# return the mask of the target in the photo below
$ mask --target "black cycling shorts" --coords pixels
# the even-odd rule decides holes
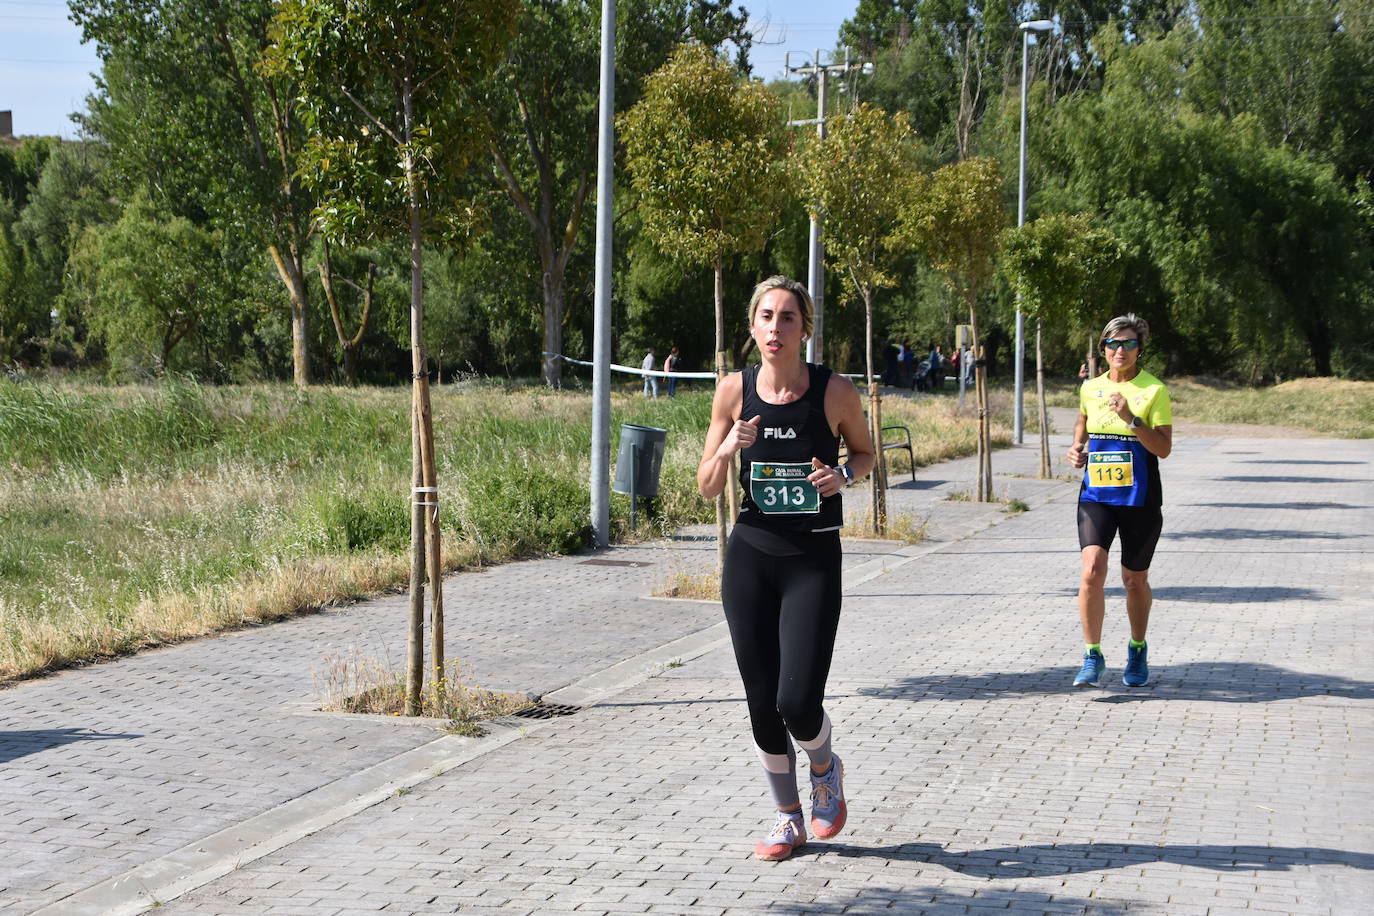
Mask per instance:
[[[1162,528],[1162,512],[1160,507],[1126,507],[1094,502],[1078,502],[1077,518],[1080,549],[1090,546],[1099,546],[1108,550],[1119,531],[1122,552],[1121,566],[1133,571],[1144,571],[1149,569]]]

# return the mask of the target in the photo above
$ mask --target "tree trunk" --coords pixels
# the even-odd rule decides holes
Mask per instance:
[[[269,251],[281,279],[287,290],[290,301],[292,324],[293,381],[298,386],[308,385],[311,380],[308,349],[308,289],[304,279],[305,273],[302,253],[299,246],[293,242],[288,242],[285,255],[278,244],[269,245]]]
[[[1091,331],[1088,336],[1088,344],[1085,359],[1088,369],[1088,378],[1094,378],[1098,375],[1097,352],[1096,346],[1097,342],[1096,337]]]
[[[736,459],[732,457],[725,487],[717,497],[716,506],[719,566],[723,573],[729,521],[737,515],[736,475]],[[726,372],[725,333],[723,295],[723,259],[718,255],[714,263],[715,351],[715,368],[718,387]]]
[[[333,286],[333,271],[331,250],[327,239],[322,239],[323,258],[318,266],[323,290],[341,352],[346,383],[353,388],[358,385],[358,355],[363,337],[370,322],[372,304],[377,267],[375,263],[368,263],[366,287],[361,287],[344,277],[344,281],[360,292],[363,298],[361,313],[356,333],[350,337],[344,332],[342,310]]]
[[[1048,479],[1051,475],[1051,468],[1048,438],[1048,421],[1045,397],[1042,343],[1042,319],[1036,318],[1036,385],[1038,404],[1040,446],[1040,477]]]
[[[990,450],[990,437],[986,383],[986,372],[984,348],[981,341],[974,298],[971,294],[966,294],[971,329],[972,343],[970,350],[974,359],[975,401],[978,413],[977,481],[975,487],[975,499],[980,502],[991,501],[992,497]]]
[[[555,266],[547,266],[543,274],[543,292],[544,352],[548,354],[562,354],[563,342],[563,319],[565,308],[563,274],[562,269]],[[561,387],[561,360],[546,354],[544,358],[543,379],[548,387],[556,389]]]
[[[865,308],[865,361],[869,402],[869,419],[876,458],[870,481],[872,496],[872,529],[875,537],[882,537],[885,531],[886,513],[885,497],[886,481],[885,453],[882,447],[881,397],[879,384],[874,375],[873,330],[873,306],[871,289],[865,287],[862,291]]]
[[[423,679],[423,642],[424,596],[427,544],[432,547],[437,539],[426,537],[427,503],[438,503],[437,492],[427,492],[426,451],[432,451],[432,429],[427,427],[430,416],[423,325],[423,241],[420,194],[410,149],[413,138],[413,89],[407,77],[403,82],[402,97],[406,148],[403,165],[409,200],[411,291],[410,329],[411,333],[413,399],[412,468],[412,559],[410,579],[410,620],[407,667],[406,710],[408,715],[419,715]]]

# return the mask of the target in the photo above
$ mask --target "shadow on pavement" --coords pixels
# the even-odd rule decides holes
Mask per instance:
[[[7,763],[25,756],[53,748],[82,741],[96,741],[139,738],[144,736],[137,734],[115,733],[101,733],[78,728],[52,729],[0,731],[0,763]]]
[[[889,686],[856,688],[855,695],[883,699],[915,701],[987,699],[1044,694],[1081,694],[1092,701],[1114,703],[1150,700],[1185,700],[1246,703],[1269,702],[1320,696],[1331,696],[1352,699],[1374,699],[1374,683],[1350,679],[1327,673],[1317,674],[1291,671],[1263,663],[1239,662],[1198,662],[1151,665],[1151,685],[1129,690],[1119,684],[1124,653],[1108,656],[1108,670],[1105,680],[1116,692],[1071,687],[1071,681],[1078,668],[1076,663],[1033,671],[962,675],[938,675],[904,678]]]
[[[1248,459],[1240,463],[1278,464],[1313,465],[1358,465],[1368,463],[1363,461],[1351,460],[1319,460],[1297,459]]]
[[[1305,501],[1298,502],[1276,502],[1272,503],[1250,502],[1218,502],[1185,504],[1194,507],[1276,509],[1295,509],[1300,510],[1323,509],[1363,509],[1368,507],[1361,505],[1331,502]]]
[[[1299,600],[1306,601],[1332,600],[1319,590],[1304,587],[1290,586],[1161,586],[1152,589],[1155,601],[1172,601],[1214,604],[1238,604],[1280,602]],[[1114,587],[1105,590],[1108,597],[1124,598],[1124,588]]]
[[[1365,870],[1374,869],[1374,855],[1329,848],[1220,845],[1155,845],[1100,843],[1043,844],[950,852],[935,843],[908,843],[874,848],[830,843],[823,848],[845,858],[879,857],[891,860],[932,864],[963,874],[992,879],[1052,877],[1162,862],[1226,872],[1280,872],[1317,865],[1339,865]]]
[[[841,899],[797,901],[778,899],[767,906],[766,912],[786,914],[843,914],[847,916],[872,916],[876,914],[964,914],[985,910],[1016,913],[1047,913],[1090,912],[1097,916],[1115,916],[1126,913],[1126,904],[1098,898],[1080,898],[1061,893],[1049,894],[1031,891],[989,887],[962,891],[937,887],[884,886],[871,884],[860,888],[854,896]],[[837,848],[830,844],[804,847],[791,858],[802,859],[811,851],[822,852]]]
[[[1316,477],[1296,476],[1274,476],[1260,475],[1248,476],[1241,475],[1217,478],[1222,481],[1265,483],[1342,483],[1347,484],[1360,483],[1366,481],[1349,478]]]
[[[1161,540],[1201,539],[1216,540],[1241,540],[1250,539],[1273,540],[1331,539],[1344,539],[1360,537],[1359,535],[1330,532],[1282,529],[1214,528],[1165,533]]]

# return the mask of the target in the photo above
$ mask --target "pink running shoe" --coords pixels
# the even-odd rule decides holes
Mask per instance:
[[[781,861],[786,859],[807,841],[802,815],[800,811],[788,813],[779,811],[776,823],[767,837],[755,845],[754,858],[765,861]]]
[[[828,839],[837,835],[846,826],[847,810],[843,789],[843,766],[839,756],[835,754],[830,768],[823,777],[810,773],[812,792],[812,816],[811,823],[812,831],[818,839]]]

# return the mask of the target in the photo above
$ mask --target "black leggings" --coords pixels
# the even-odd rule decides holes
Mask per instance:
[[[727,545],[722,582],[723,605],[745,691],[755,744],[767,754],[786,754],[790,746],[788,732],[799,741],[810,741],[819,735],[824,721],[823,698],[839,621],[841,602],[841,548],[838,532],[782,534],[736,525]]]

